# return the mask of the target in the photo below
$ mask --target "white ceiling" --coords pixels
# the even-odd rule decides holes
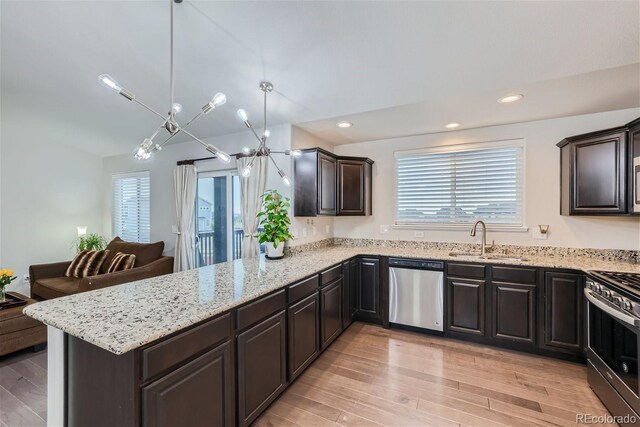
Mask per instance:
[[[193,127],[193,132],[205,138],[244,130],[235,113],[236,108],[247,108],[253,122],[260,125],[261,93],[256,86],[262,78],[272,81],[276,90],[270,97],[270,124],[294,123],[334,143],[341,143],[444,130],[442,125],[453,120],[472,127],[640,106],[640,2],[272,2],[186,2],[176,5],[176,99],[184,105],[183,121],[192,115],[218,90],[227,94],[228,103]],[[0,1],[0,82],[3,121],[29,117],[59,133],[68,134],[69,142],[93,153],[108,155],[128,152],[158,125],[158,118],[98,85],[97,75],[107,72],[140,99],[164,112],[168,107],[169,64],[168,47],[169,1]],[[495,99],[509,92],[525,93],[525,100],[509,106],[497,104]],[[345,118],[356,125],[349,130],[337,130],[334,122]]]

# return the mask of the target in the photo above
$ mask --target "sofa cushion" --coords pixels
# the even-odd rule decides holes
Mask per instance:
[[[59,277],[55,278],[45,278],[36,280],[33,284],[31,290],[32,294],[44,299],[51,299],[74,294],[77,293],[81,279],[70,277]]]
[[[108,268],[106,274],[118,271],[122,271],[127,270],[133,268],[137,257],[133,254],[126,254],[119,252],[114,256]]]
[[[33,299],[29,299],[26,305],[2,310],[0,310],[0,336],[2,336],[1,340],[4,340],[6,335],[14,332],[21,331],[31,328],[43,327],[42,323],[34,319],[23,314],[22,310],[27,306],[37,302]]]
[[[109,254],[109,250],[96,251],[90,250],[84,250],[78,253],[65,272],[65,276],[69,277],[82,278],[97,275],[100,271],[100,269],[106,258]]]
[[[106,273],[113,259],[118,252],[136,255],[136,260],[135,265],[138,267],[143,266],[157,260],[161,257],[164,250],[164,242],[162,241],[151,243],[145,243],[129,242],[123,241],[120,237],[116,237],[108,244],[106,249],[107,249],[111,252],[103,264],[100,271],[102,274]]]

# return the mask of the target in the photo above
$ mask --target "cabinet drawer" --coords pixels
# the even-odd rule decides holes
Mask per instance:
[[[321,286],[325,285],[335,280],[340,277],[341,277],[342,271],[342,265],[338,265],[334,267],[321,273],[320,274],[320,282]]]
[[[288,300],[289,304],[296,302],[311,294],[316,291],[319,285],[319,275],[314,276],[289,286],[288,291]]]
[[[447,263],[447,276],[454,276],[474,278],[484,279],[486,272],[486,266],[483,265],[473,264]]]
[[[285,289],[276,293],[260,299],[238,309],[236,313],[237,319],[237,329],[241,330],[285,308],[286,300]]]
[[[492,266],[492,279],[496,281],[513,283],[528,284],[536,284],[536,269],[532,268],[506,267],[498,266]]]
[[[164,341],[163,341],[142,351],[142,380],[145,381],[191,357],[211,346],[229,338],[231,333],[231,319],[229,314],[224,315]]]

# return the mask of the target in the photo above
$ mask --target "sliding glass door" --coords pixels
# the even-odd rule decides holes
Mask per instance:
[[[240,197],[239,180],[236,171],[198,173],[198,182],[196,202],[196,257],[198,266],[204,266],[239,258],[241,253],[242,237],[242,218],[240,206]]]

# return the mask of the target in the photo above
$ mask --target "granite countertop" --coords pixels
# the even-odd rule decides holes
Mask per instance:
[[[276,261],[265,260],[264,256],[257,259],[232,261],[188,271],[152,278],[33,304],[24,309],[24,313],[40,321],[116,354],[125,353],[290,284],[357,255],[389,256],[495,264],[523,265],[584,270],[602,270],[640,273],[640,264],[576,256],[555,257],[551,256],[525,256],[526,260],[521,261],[505,260],[471,260],[453,257],[446,250],[382,247],[372,246],[356,247],[338,245],[295,254]]]

